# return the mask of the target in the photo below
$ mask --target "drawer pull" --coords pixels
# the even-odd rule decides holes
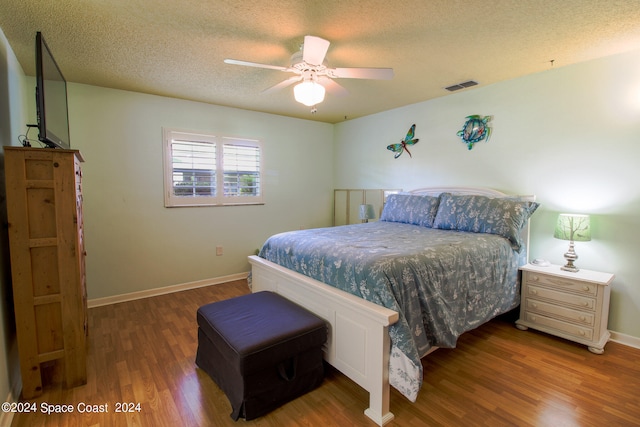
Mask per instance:
[[[588,286],[583,286],[583,290],[585,291],[589,291],[590,289],[590,287]]]
[[[539,281],[539,277],[535,275],[533,276],[532,277],[532,281],[536,281],[535,282]]]
[[[586,335],[585,331],[581,330],[579,331],[580,335],[584,336],[585,335]]]
[[[586,322],[586,318],[585,316],[581,316],[580,315],[579,320],[584,322],[585,320]]]
[[[533,303],[532,306],[534,308],[538,308],[538,305],[535,303]]]
[[[587,302],[583,302],[583,306],[588,307],[589,305],[589,303]]]
[[[537,294],[537,290],[533,289],[530,289],[530,293],[535,295]]]

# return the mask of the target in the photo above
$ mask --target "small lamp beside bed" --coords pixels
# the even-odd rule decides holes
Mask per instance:
[[[375,213],[374,208],[372,204],[361,204],[360,206],[359,215],[361,222],[366,223],[371,219],[375,219]]]
[[[561,269],[566,271],[575,272],[580,271],[574,264],[578,257],[574,249],[574,241],[591,241],[590,218],[588,215],[574,214],[560,214],[556,226],[554,233],[554,237],[560,239],[570,241],[568,250],[564,255],[567,262]]]

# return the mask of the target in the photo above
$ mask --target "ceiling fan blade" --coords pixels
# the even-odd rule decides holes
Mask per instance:
[[[348,95],[348,90],[330,78],[325,76],[323,76],[318,79],[319,83],[323,85],[328,92],[333,95],[339,97]]]
[[[321,38],[307,35],[304,39],[303,50],[303,61],[311,65],[322,65],[328,49],[330,42]]]
[[[329,75],[336,78],[348,78],[365,79],[388,80],[394,77],[393,69],[389,68],[337,68],[333,69],[327,70]]]
[[[302,80],[302,76],[294,76],[266,89],[261,92],[265,94],[269,93],[272,93],[282,89],[298,81]]]
[[[270,65],[244,61],[232,59],[225,59],[224,62],[228,64],[247,66],[255,67],[260,68],[272,69],[282,71],[286,71],[290,70],[286,67]]]

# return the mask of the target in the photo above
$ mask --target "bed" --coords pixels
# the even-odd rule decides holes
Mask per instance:
[[[249,257],[252,268],[251,291],[272,290],[305,307],[329,323],[329,336],[325,349],[325,360],[369,392],[369,406],[364,413],[381,426],[394,419],[389,407],[390,386],[394,387],[410,400],[415,401],[422,382],[421,358],[437,347],[454,347],[460,335],[517,306],[519,301],[518,267],[527,262],[529,218],[538,206],[533,196],[510,196],[495,190],[478,188],[445,187],[423,189],[389,196],[379,221],[345,226],[281,233],[268,238],[258,255]]]

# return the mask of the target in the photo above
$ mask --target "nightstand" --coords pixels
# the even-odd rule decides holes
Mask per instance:
[[[574,273],[561,270],[557,264],[544,267],[528,264],[522,267],[520,319],[516,321],[516,327],[524,331],[530,327],[560,337],[586,345],[590,351],[596,354],[602,354],[610,335],[607,329],[611,283],[615,276],[612,274],[586,270],[581,270]]]

